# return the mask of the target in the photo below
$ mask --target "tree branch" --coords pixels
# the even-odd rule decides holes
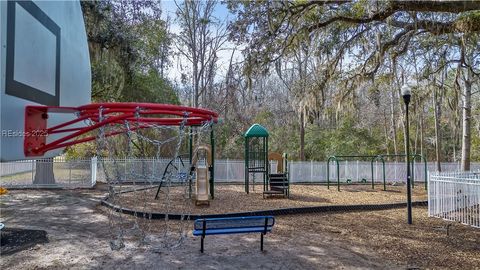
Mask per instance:
[[[438,12],[459,13],[467,11],[476,10],[480,10],[480,1],[474,1],[470,0],[462,1],[451,1],[453,0],[445,1],[407,1],[401,0],[399,1],[392,1],[393,8],[399,11],[405,11],[428,12]]]

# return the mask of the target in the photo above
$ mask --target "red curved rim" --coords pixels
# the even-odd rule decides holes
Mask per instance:
[[[218,114],[215,112],[210,110],[199,108],[195,108],[177,105],[167,104],[141,103],[94,103],[78,107],[77,109],[81,116],[89,118],[95,122],[100,122],[100,116],[124,115],[117,120],[113,122],[118,123],[128,121],[132,121],[148,123],[153,123],[165,125],[178,125],[183,122],[186,125],[198,125],[210,121],[217,122],[218,118]],[[165,117],[166,116],[180,116],[179,118]]]
[[[47,135],[56,134],[66,134],[63,137],[47,144],[45,137],[25,137],[24,142],[24,149],[26,156],[39,156],[51,150],[89,141],[97,139],[93,136],[80,138],[80,136],[106,125],[123,124],[126,122],[133,122],[138,123],[129,130],[142,129],[152,127],[152,125],[160,125],[177,126],[181,125],[190,126],[197,126],[209,123],[218,123],[218,114],[210,110],[170,104],[164,104],[123,102],[115,102],[111,103],[94,103],[76,107],[36,106],[26,106],[25,127],[36,126],[44,126]],[[46,119],[43,115],[48,112],[53,113],[78,113],[77,118],[48,128]],[[128,130],[119,127],[118,129],[110,131],[106,136],[114,136],[118,134],[124,133]],[[91,120],[93,125],[81,127],[76,127],[75,124],[86,120]]]

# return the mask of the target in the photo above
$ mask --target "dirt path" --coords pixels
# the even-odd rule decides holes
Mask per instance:
[[[337,232],[323,232],[319,230],[304,230],[305,224],[302,224],[302,217],[278,217],[275,231],[266,237],[265,247],[266,252],[259,252],[259,235],[241,235],[211,236],[206,238],[205,254],[199,254],[199,239],[190,235],[182,247],[175,250],[158,252],[130,246],[120,251],[111,251],[108,243],[110,238],[108,220],[103,210],[98,205],[103,193],[92,191],[11,191],[8,195],[2,196],[1,219],[9,227],[42,230],[47,231],[48,243],[37,245],[10,255],[2,255],[0,265],[2,269],[128,269],[251,269],[255,268],[270,269],[309,269],[330,268],[353,269],[383,269],[401,268],[395,264],[378,256],[365,244],[356,245],[342,239]]]

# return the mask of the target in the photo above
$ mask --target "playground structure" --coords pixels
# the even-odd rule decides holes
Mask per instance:
[[[405,154],[389,154],[385,155],[338,155],[330,156],[327,161],[327,188],[330,189],[330,162],[334,161],[336,165],[337,186],[337,190],[340,191],[340,161],[346,161],[345,158],[359,158],[370,159],[371,177],[371,185],[373,190],[375,188],[374,169],[374,162],[381,161],[382,163],[382,168],[383,190],[386,190],[386,181],[385,162],[385,158],[398,157],[406,157]],[[415,162],[417,158],[424,163],[424,173],[424,186],[427,191],[427,162],[425,157],[419,154],[410,154],[411,159],[410,166],[414,168]],[[414,187],[414,171],[412,168],[412,187]],[[361,183],[367,183],[367,179],[363,178]],[[351,183],[351,179],[347,179],[347,183]],[[358,167],[357,169],[357,175],[358,173]]]
[[[268,195],[281,195],[286,196],[288,199],[290,195],[290,186],[288,164],[288,157],[286,153],[281,154],[274,152],[270,152],[268,156],[268,160],[272,162],[272,160],[277,162],[277,171],[274,173],[272,172],[268,174],[268,190],[263,191],[263,196]]]
[[[213,165],[211,148],[206,145],[200,145],[195,149],[191,165],[191,170],[190,174],[194,172],[195,176],[196,185],[195,200],[196,205],[204,204],[209,205],[210,201],[209,200],[211,193],[210,194],[209,182],[212,183],[213,181],[212,172],[214,168]],[[205,163],[199,163],[199,152],[203,150],[205,153]]]
[[[252,174],[253,191],[255,184],[255,175],[261,173],[263,180],[263,196],[268,195],[282,195],[289,198],[289,178],[286,154],[281,155],[278,153],[269,153],[268,148],[268,139],[269,135],[267,130],[262,126],[258,124],[254,124],[244,133],[245,141],[245,190],[247,194],[249,193],[250,181],[250,174]],[[277,161],[277,173],[270,173],[270,160]]]
[[[269,169],[268,154],[268,139],[269,135],[267,130],[262,126],[258,124],[254,124],[246,131],[244,135],[245,139],[245,191],[248,195],[250,188],[250,174],[252,174],[252,186],[254,190],[255,186],[255,178],[256,174],[261,174],[263,179],[263,191],[267,191],[267,185]]]
[[[212,200],[215,196],[215,139],[214,126],[212,125],[210,129],[210,145],[203,144],[202,148],[208,148],[208,150],[204,149],[208,154],[207,158],[209,158],[208,167],[208,174],[209,172],[208,183],[209,187],[208,188],[209,195]],[[194,134],[193,130],[199,127],[190,126],[189,145],[189,160],[191,168],[193,164],[193,160],[196,150],[194,152]],[[201,146],[197,141],[197,148]],[[191,186],[189,191],[191,195]]]

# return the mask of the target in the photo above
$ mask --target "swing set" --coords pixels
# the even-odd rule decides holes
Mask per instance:
[[[360,159],[370,159],[371,183],[372,189],[376,188],[375,187],[374,174],[374,162],[382,162],[383,189],[386,190],[386,177],[385,162],[385,158],[400,157],[406,157],[406,154],[389,154],[385,155],[334,155],[329,157],[327,163],[327,188],[330,189],[330,162],[335,162],[336,166],[337,190],[340,191],[340,162],[343,161],[349,162],[347,159],[355,158]],[[415,161],[417,159],[424,163],[424,187],[427,191],[427,161],[425,157],[419,154],[411,154],[411,165],[414,169]],[[414,186],[414,181],[415,177],[414,170],[412,170],[412,189]],[[361,182],[366,183],[367,179],[363,178]],[[347,183],[351,183],[351,180],[347,178]],[[357,175],[358,173],[358,162],[357,164]]]

